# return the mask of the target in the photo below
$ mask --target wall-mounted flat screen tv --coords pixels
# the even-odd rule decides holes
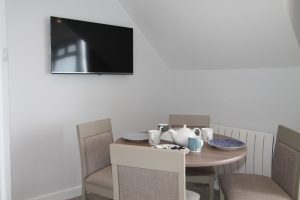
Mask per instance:
[[[56,74],[77,73],[112,74],[133,74],[133,29],[131,28],[95,23],[76,20],[57,17],[50,17],[51,25],[51,71]]]

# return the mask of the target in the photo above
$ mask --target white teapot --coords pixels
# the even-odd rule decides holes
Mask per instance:
[[[175,144],[179,144],[178,145],[187,147],[188,145],[188,138],[196,136],[196,135],[195,131],[198,130],[199,134],[200,137],[201,135],[201,130],[199,128],[195,128],[192,130],[186,127],[186,125],[183,125],[183,128],[181,128],[175,131],[176,130],[170,129],[169,131]]]

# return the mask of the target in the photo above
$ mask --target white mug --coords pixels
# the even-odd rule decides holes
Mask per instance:
[[[213,139],[213,129],[211,128],[201,128],[202,135],[201,135],[204,141],[207,142],[209,140]]]
[[[148,136],[149,144],[153,146],[156,145],[158,145],[160,143],[161,131],[157,130],[149,130],[148,132]]]

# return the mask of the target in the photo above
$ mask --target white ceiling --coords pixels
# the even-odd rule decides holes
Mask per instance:
[[[288,67],[293,66],[300,66],[300,50],[285,8],[282,0],[191,0],[187,1],[177,0],[119,0],[122,5],[139,27],[170,68],[179,69],[242,68]]]

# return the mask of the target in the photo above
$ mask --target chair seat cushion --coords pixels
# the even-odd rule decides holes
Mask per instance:
[[[198,193],[188,190],[186,190],[186,200],[200,200],[200,195]]]
[[[237,173],[230,174],[226,174],[220,175],[219,179],[220,185],[224,194],[225,199],[232,200],[292,200],[292,198],[278,185],[269,177],[257,175],[243,174],[235,174]]]
[[[112,169],[111,165],[109,166],[97,171],[86,178],[86,183],[88,183],[96,185],[100,187],[102,187],[108,189],[112,189],[113,187]]]
[[[186,170],[186,176],[209,176],[213,175],[212,176],[216,174],[215,169],[212,167],[187,167]]]

